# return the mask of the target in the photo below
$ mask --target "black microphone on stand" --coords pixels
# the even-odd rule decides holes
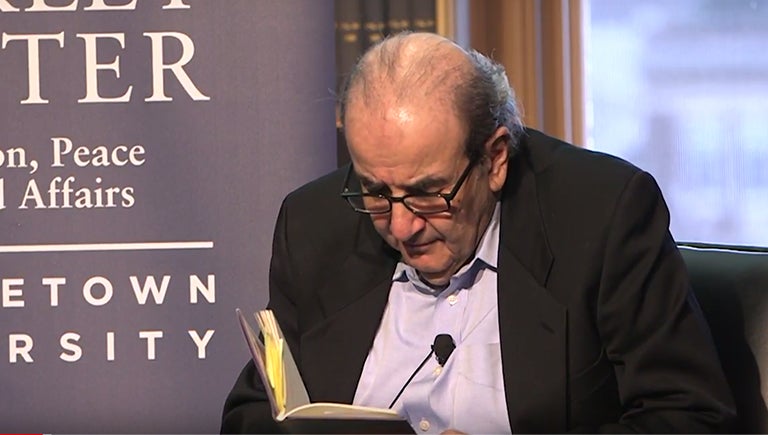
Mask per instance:
[[[388,407],[390,409],[394,405],[411,381],[432,355],[434,354],[440,366],[444,366],[456,346],[450,334],[438,334],[435,338],[430,352],[411,375],[398,393]]]

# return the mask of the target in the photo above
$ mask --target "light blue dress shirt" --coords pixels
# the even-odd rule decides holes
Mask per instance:
[[[415,269],[401,262],[396,267],[387,306],[380,326],[363,368],[354,399],[353,404],[386,408],[429,352],[436,334],[451,334],[456,344],[456,348],[442,369],[433,356],[419,371],[393,407],[410,422],[416,433],[439,433],[447,429],[454,429],[470,433],[510,433],[502,373],[497,302],[497,269],[500,207],[497,202],[493,216],[480,242],[474,258],[460,269],[451,279],[448,287],[441,291],[434,290],[421,281]]]

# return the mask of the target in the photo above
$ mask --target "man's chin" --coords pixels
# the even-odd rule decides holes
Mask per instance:
[[[420,273],[422,281],[429,285],[431,287],[437,289],[443,289],[448,286],[450,282],[450,278],[443,275],[440,275],[436,277],[431,277]]]
[[[404,259],[407,264],[417,270],[422,279],[426,281],[430,284],[439,286],[447,284],[450,279],[450,274],[445,273],[447,268],[436,265],[434,261],[430,261],[430,259],[425,256],[407,257],[407,255]]]

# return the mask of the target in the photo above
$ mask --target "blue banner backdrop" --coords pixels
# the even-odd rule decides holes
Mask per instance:
[[[207,433],[218,431],[222,402],[248,356],[234,313],[236,306],[250,312],[265,305],[271,236],[280,200],[289,190],[335,167],[333,2],[312,0],[17,0],[0,0],[0,317],[0,432]]]

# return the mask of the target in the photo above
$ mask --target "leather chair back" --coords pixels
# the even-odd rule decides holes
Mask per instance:
[[[697,244],[681,244],[680,249],[688,268],[692,287],[710,327],[725,373],[734,395],[739,415],[739,432],[750,433],[768,433],[768,407],[765,402],[768,395],[768,249]]]

